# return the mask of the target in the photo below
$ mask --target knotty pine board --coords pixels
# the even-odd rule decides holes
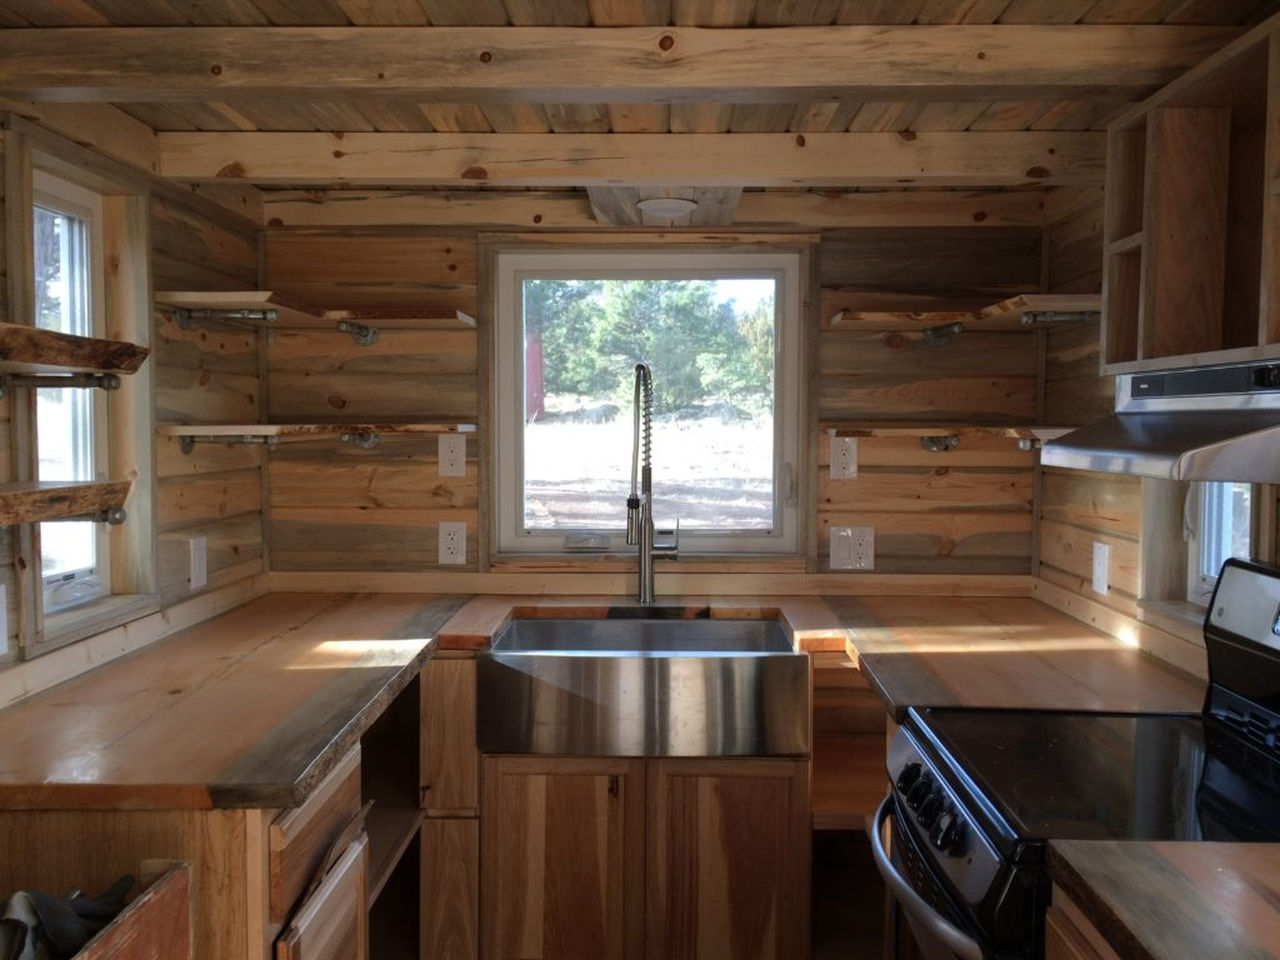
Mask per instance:
[[[155,438],[157,559],[161,600],[166,606],[192,594],[189,581],[189,541],[193,536],[206,538],[208,582],[202,590],[215,589],[261,573],[265,569],[262,518],[264,453],[262,447],[198,444],[190,455],[182,453],[175,438]],[[258,332],[233,325],[202,321],[182,330],[169,310],[153,309],[153,363],[155,367],[155,422],[160,423],[258,422],[263,416]],[[257,232],[234,217],[193,210],[168,194],[156,194],[150,203],[153,283],[155,289],[215,290],[256,288],[258,284]]]

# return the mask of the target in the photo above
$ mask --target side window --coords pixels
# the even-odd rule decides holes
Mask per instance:
[[[103,336],[104,321],[101,257],[101,200],[90,192],[37,171],[33,216],[35,320],[38,327],[79,336]],[[107,424],[105,400],[100,391],[70,388],[41,388],[36,391],[36,440],[39,481],[90,481],[106,479]],[[41,570],[45,611],[52,612],[71,607],[110,592],[107,535],[92,522],[40,523]]]
[[[1251,551],[1251,535],[1254,485],[1246,483],[1205,482],[1192,485],[1186,509],[1189,547],[1187,599],[1202,604],[1208,603],[1223,563],[1230,557],[1249,558]]]

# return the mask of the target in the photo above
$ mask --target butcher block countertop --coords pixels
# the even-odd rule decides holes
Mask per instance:
[[[1280,956],[1280,845],[1265,844],[1081,841],[1056,841],[1050,844],[1049,869],[1055,882],[1087,916],[1122,960],[1180,960],[1184,958],[1229,958],[1258,960]]]
[[[465,598],[394,595],[271,594],[0,711],[0,809],[191,809],[296,806],[351,748],[375,717],[414,678],[433,648],[435,631],[463,604]]]
[[[847,651],[897,721],[909,706],[1068,709],[1097,711],[1200,712],[1206,685],[1031,598],[865,597],[827,599],[848,632]]]

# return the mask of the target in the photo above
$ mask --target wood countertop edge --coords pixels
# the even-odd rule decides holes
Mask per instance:
[[[290,808],[300,806],[317,786],[341,761],[357,743],[376,717],[398,696],[421,671],[435,650],[437,642],[434,637],[426,639],[416,655],[388,678],[381,688],[373,692],[369,700],[327,744],[291,784],[242,784],[213,782],[208,785],[212,807],[216,809],[257,808]]]
[[[414,657],[388,675],[387,679],[312,758],[292,781],[285,783],[240,783],[214,779],[206,784],[196,783],[57,783],[0,785],[0,811],[37,810],[164,810],[285,809],[300,806],[357,743],[376,717],[407,687],[437,649],[435,637],[424,639],[421,648]]]
[[[572,596],[477,595],[437,631],[441,651],[476,652],[488,650],[492,640],[514,617],[563,617],[571,619],[626,619],[641,611],[653,611],[660,619],[779,619],[799,652],[838,651],[845,648],[849,635],[840,618],[820,596],[772,597],[761,600],[719,596],[666,598],[646,608],[633,599],[611,596]]]
[[[1051,841],[1047,847],[1046,864],[1050,877],[1072,900],[1084,913],[1122,960],[1159,960],[1143,944],[1124,921],[1117,915],[1107,899],[1099,895],[1065,855]]]

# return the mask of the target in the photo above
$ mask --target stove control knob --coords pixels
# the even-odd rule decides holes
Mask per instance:
[[[909,791],[919,777],[922,771],[922,764],[919,762],[909,762],[902,770],[899,774],[895,782],[897,788],[899,792],[904,794]]]
[[[938,850],[953,857],[962,855],[965,844],[966,827],[964,822],[958,814],[953,811],[947,811],[940,815],[932,826],[929,837],[931,844]]]
[[[946,815],[946,801],[945,796],[940,790],[936,790],[925,799],[920,806],[918,813],[918,822],[925,831],[931,830],[941,817]]]
[[[906,800],[908,806],[914,811],[918,811],[921,805],[932,793],[935,787],[933,776],[926,772],[918,777],[907,793]]]

